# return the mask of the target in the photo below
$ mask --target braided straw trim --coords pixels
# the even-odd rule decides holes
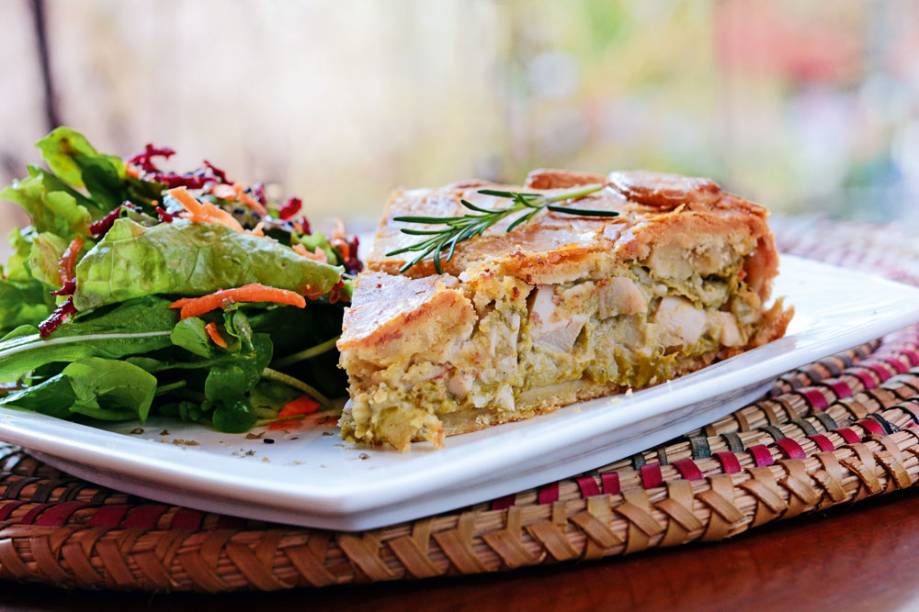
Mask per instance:
[[[0,528],[0,578],[37,579],[59,584],[88,587],[218,591],[245,588],[264,590],[474,573],[571,560],[616,556],[659,547],[730,537],[766,523],[913,486],[919,479],[919,431],[912,427],[916,399],[905,408],[898,403],[878,413],[900,431],[880,437],[859,426],[861,440],[826,453],[810,447],[804,459],[778,459],[781,451],[770,444],[769,451],[777,460],[772,466],[748,467],[735,474],[714,473],[699,480],[677,480],[649,489],[628,489],[617,495],[598,495],[584,499],[567,493],[553,503],[515,506],[501,510],[472,510],[362,534],[341,534],[276,527],[257,531],[97,528],[73,519],[61,527],[19,524],[9,519]]]

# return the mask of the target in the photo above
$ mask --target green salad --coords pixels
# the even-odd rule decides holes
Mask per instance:
[[[340,227],[328,235],[312,230],[298,198],[271,200],[261,184],[246,185],[229,179],[226,172],[207,161],[194,171],[179,174],[160,167],[175,151],[147,144],[143,152],[126,160],[98,152],[81,133],[61,126],[36,143],[48,168],[28,167],[28,175],[0,192],[0,199],[18,204],[29,214],[31,225],[11,232],[12,253],[0,275],[0,405],[70,419],[105,421],[144,421],[153,413],[204,424],[225,432],[244,432],[259,424],[282,424],[339,409],[346,394],[346,377],[338,368],[335,341],[340,332],[343,309],[350,299],[350,277],[361,269],[356,238],[348,238]]]

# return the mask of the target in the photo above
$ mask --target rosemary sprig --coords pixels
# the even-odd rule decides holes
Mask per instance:
[[[576,200],[601,190],[605,186],[597,184],[549,196],[543,194],[486,189],[478,190],[480,194],[510,199],[513,203],[505,208],[491,210],[477,206],[466,200],[461,200],[462,205],[473,213],[453,217],[397,216],[393,220],[408,223],[446,226],[438,229],[424,229],[402,228],[402,233],[425,238],[414,244],[387,252],[387,257],[409,252],[418,254],[399,269],[403,273],[430,255],[433,260],[437,273],[442,273],[442,259],[449,262],[454,254],[457,244],[475,237],[508,216],[518,212],[523,213],[511,222],[506,231],[511,231],[530,220],[543,209],[565,214],[594,217],[616,217],[619,213],[614,211],[572,208],[554,204],[568,200]]]

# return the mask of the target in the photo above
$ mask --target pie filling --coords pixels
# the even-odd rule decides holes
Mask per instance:
[[[743,249],[727,249],[710,261],[681,252],[652,254],[646,261],[619,264],[600,278],[585,278],[561,284],[531,284],[510,276],[479,274],[458,284],[475,313],[468,324],[456,323],[450,341],[428,353],[407,354],[387,363],[373,363],[345,353],[342,360],[351,378],[352,402],[341,423],[344,438],[405,449],[414,440],[428,440],[440,446],[444,435],[468,431],[498,423],[523,419],[575,401],[653,385],[770,340],[761,334],[784,315],[780,300],[766,311],[757,293],[748,287],[743,253],[752,251],[752,244]]]

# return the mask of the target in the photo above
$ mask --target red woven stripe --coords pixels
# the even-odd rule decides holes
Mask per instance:
[[[889,370],[879,363],[864,363],[863,366],[869,369],[877,375],[881,382],[888,380],[892,375],[892,374]]]
[[[197,530],[200,526],[204,515],[201,511],[184,508],[179,508],[174,515],[170,525],[170,529],[178,529]]]
[[[56,504],[41,514],[35,522],[36,525],[47,526],[63,526],[76,510],[77,511],[90,505],[86,502],[78,501],[70,501]]]
[[[515,493],[507,496],[493,500],[491,503],[491,510],[501,510],[509,508],[515,504],[516,497]]]
[[[12,500],[4,503],[0,509],[0,522],[8,519],[16,509],[23,505],[25,502],[21,500]]]
[[[794,440],[789,438],[783,438],[776,441],[776,444],[787,459],[802,459],[806,458],[806,454],[800,444]]]
[[[829,439],[825,435],[821,434],[810,435],[808,439],[812,440],[821,451],[828,452],[835,450],[835,447]]]
[[[115,528],[119,526],[128,509],[128,505],[104,505],[95,512],[90,520],[90,525],[94,527],[111,528]]]
[[[722,451],[713,454],[720,462],[723,472],[728,474],[739,473],[742,469],[741,464],[734,453],[726,451]]]
[[[594,477],[590,476],[582,476],[575,478],[580,491],[581,496],[584,498],[592,497],[601,494],[600,490]]]
[[[31,509],[20,519],[19,524],[33,524],[40,514],[53,505],[49,503],[43,503],[37,505]]]
[[[763,467],[771,465],[774,463],[774,459],[767,447],[761,444],[749,447],[748,449],[754,461],[754,464],[758,467]]]
[[[905,349],[900,352],[905,355],[909,361],[911,367],[914,366],[919,365],[919,352],[909,349]]]
[[[873,389],[879,385],[878,381],[866,371],[862,369],[857,369],[850,372],[849,373],[856,377],[861,381],[865,388],[869,390]]]
[[[640,476],[643,488],[647,489],[659,487],[663,485],[663,479],[660,464],[656,463],[644,464],[640,469]]]
[[[853,392],[850,386],[842,379],[826,380],[825,385],[830,388],[839,399],[846,398],[852,396]]]
[[[607,472],[601,474],[601,480],[603,493],[610,495],[617,495],[621,493],[621,486],[618,472]]]
[[[853,429],[846,427],[834,430],[834,434],[835,433],[842,437],[846,444],[853,444],[861,442],[861,438]]]
[[[538,504],[550,504],[559,500],[559,488],[558,481],[554,483],[551,483],[540,488],[537,495]]]
[[[144,529],[153,529],[157,527],[159,518],[166,512],[168,506],[150,504],[138,506],[130,510],[124,520],[124,528]]]
[[[828,405],[826,398],[820,390],[812,387],[808,387],[800,390],[800,392],[813,410],[823,411]]]
[[[881,436],[886,434],[883,428],[876,420],[866,418],[859,421],[856,424],[866,430],[873,434]]]
[[[892,367],[897,373],[901,374],[905,373],[910,369],[905,365],[903,364],[901,360],[893,357],[882,358],[882,360],[884,363]]]
[[[673,462],[673,466],[679,471],[683,479],[690,480],[700,480],[704,478],[703,473],[695,462],[689,458],[688,458]]]

